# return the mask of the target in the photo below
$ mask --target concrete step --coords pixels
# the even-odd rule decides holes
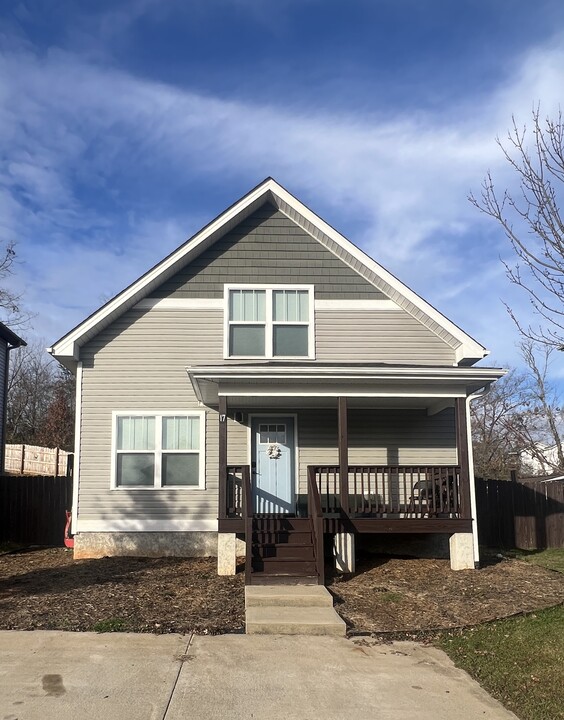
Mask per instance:
[[[276,585],[253,585],[245,587],[245,608],[258,607],[326,607],[333,608],[333,598],[327,589],[321,585],[304,585],[300,586]]]
[[[333,608],[325,607],[249,607],[246,611],[246,634],[311,635],[328,635],[344,637],[346,633],[346,625]]]

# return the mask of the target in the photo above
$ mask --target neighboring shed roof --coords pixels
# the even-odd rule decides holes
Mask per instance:
[[[78,360],[80,356],[80,347],[155,289],[265,203],[269,202],[307,232],[346,264],[441,338],[455,350],[457,362],[461,364],[472,364],[487,355],[489,351],[467,334],[318,216],[270,177],[261,183],[181,246],[55,343],[49,351],[62,361]]]
[[[26,346],[28,344],[20,337],[4,324],[5,323],[0,322],[0,337],[14,347]]]

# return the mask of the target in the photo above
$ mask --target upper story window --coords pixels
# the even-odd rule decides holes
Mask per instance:
[[[238,285],[226,287],[226,297],[225,356],[231,358],[243,358],[260,357],[272,359],[279,358],[314,358],[313,311],[313,286],[258,286]]]

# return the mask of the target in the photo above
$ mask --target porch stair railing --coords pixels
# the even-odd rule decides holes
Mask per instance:
[[[313,472],[308,471],[308,514],[311,524],[311,528],[315,559],[316,563],[316,572],[319,584],[324,584],[325,580],[324,571],[324,519],[319,491]]]

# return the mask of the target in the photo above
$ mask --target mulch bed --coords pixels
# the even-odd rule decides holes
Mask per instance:
[[[214,558],[109,558],[73,561],[72,551],[60,548],[26,550],[0,555],[0,629],[48,629],[86,631],[127,631],[165,633],[170,632],[208,634],[242,632],[244,628],[244,579],[242,571],[234,577],[217,577]],[[471,625],[564,602],[564,575],[512,559],[494,560],[478,571],[452,572],[446,560],[408,559],[368,556],[358,561],[356,575],[329,578],[328,587],[335,597],[335,607],[346,621],[352,634],[413,633]]]
[[[480,570],[452,571],[448,560],[441,560],[366,556],[357,562],[356,573],[351,576],[336,576],[329,580],[328,587],[334,596],[336,609],[346,621],[351,634],[372,633],[410,634],[425,633],[433,630],[466,627],[559,604],[564,602],[564,575],[518,560],[491,556],[484,559]]]
[[[216,573],[217,560],[209,558],[107,558],[92,560],[73,560],[72,551],[61,548],[22,551],[0,556],[0,629],[49,629],[83,631],[124,631],[166,633],[170,632],[208,634],[242,632],[244,627],[244,573],[233,577],[219,577]]]

